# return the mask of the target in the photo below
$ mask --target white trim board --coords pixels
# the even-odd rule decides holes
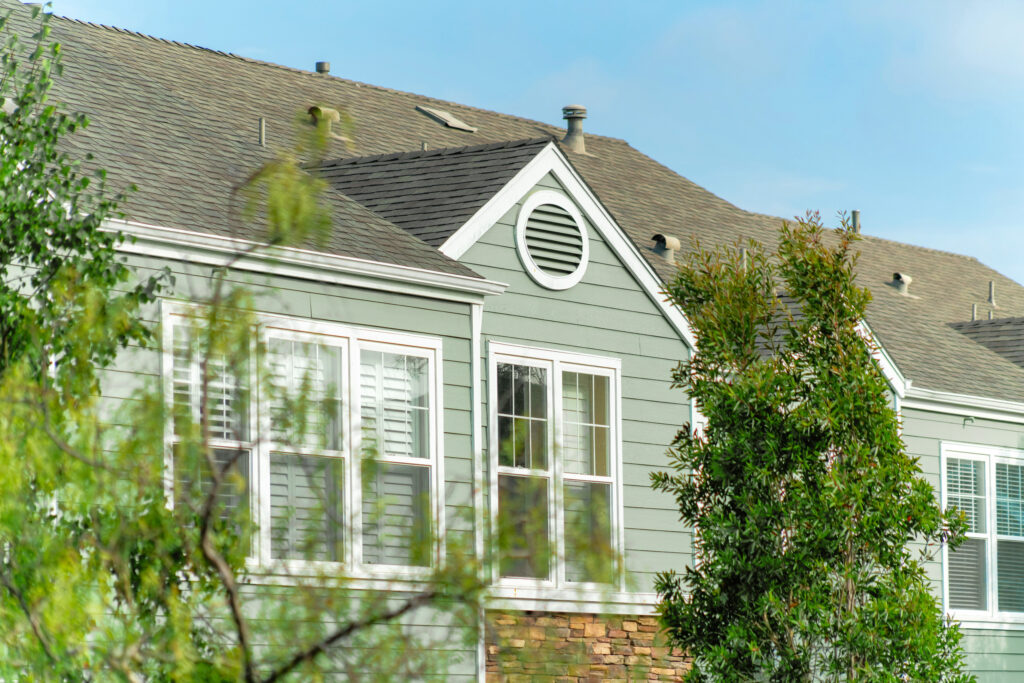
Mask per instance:
[[[231,265],[232,269],[408,294],[467,303],[481,302],[484,296],[500,294],[508,287],[505,283],[350,257],[318,253],[313,251],[288,247],[276,247],[257,251],[237,259]],[[129,237],[117,248],[120,252],[221,267],[240,253],[259,247],[259,242],[116,219],[105,222],[104,229],[121,232]]]
[[[629,238],[596,197],[579,174],[575,171],[555,143],[551,142],[546,146],[438,249],[446,255],[458,260],[499,220],[549,173],[557,179],[640,284],[646,293],[692,350],[696,348],[695,338],[684,315],[677,307],[666,300],[660,279]]]
[[[908,380],[906,394],[901,405],[905,409],[910,409],[1006,422],[1024,424],[1024,403],[931,390],[913,386]]]
[[[883,375],[899,399],[904,399],[909,383],[902,374],[891,357],[878,340],[865,319],[856,326],[858,330],[868,343],[871,355],[876,360]]]

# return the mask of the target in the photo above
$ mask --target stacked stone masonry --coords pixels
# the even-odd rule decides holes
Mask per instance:
[[[682,651],[669,647],[655,617],[534,612],[490,612],[488,616],[486,644],[487,664],[487,680],[492,683],[530,681],[586,682],[595,681],[679,681],[690,666]]]

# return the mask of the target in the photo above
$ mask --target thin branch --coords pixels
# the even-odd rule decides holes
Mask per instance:
[[[212,486],[205,499],[201,515],[200,547],[204,558],[215,569],[226,594],[242,653],[245,683],[253,683],[257,680],[252,657],[251,634],[242,610],[242,602],[233,570],[215,545],[210,532],[217,497],[226,469],[222,471],[217,466],[210,447],[210,420],[207,405],[210,379],[209,370],[209,360],[213,345],[213,325],[207,328],[204,353],[201,362],[201,388],[200,395],[201,433],[204,453],[212,476]],[[221,302],[224,278],[222,269],[217,275],[211,307],[215,314]],[[236,254],[228,263],[227,267],[241,258],[243,254]]]
[[[39,623],[37,618],[32,612],[22,593],[13,583],[7,572],[0,572],[0,581],[9,593],[14,596],[23,612],[28,620],[34,634],[47,657],[51,663],[57,663],[57,659],[53,653]]]
[[[262,679],[260,683],[275,683],[304,663],[309,662],[335,644],[345,639],[358,631],[380,624],[390,622],[415,609],[428,604],[439,598],[441,594],[436,590],[426,591],[406,600],[402,605],[393,609],[350,622],[304,650],[295,654],[292,658]]]

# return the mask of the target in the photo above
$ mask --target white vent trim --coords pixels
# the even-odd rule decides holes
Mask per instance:
[[[568,197],[552,190],[540,190],[528,196],[520,209],[515,226],[515,236],[518,254],[525,270],[535,282],[548,289],[557,290],[567,289],[579,283],[585,274],[589,259],[589,237],[586,224],[580,211]],[[582,241],[582,251],[579,263],[572,273],[562,276],[551,275],[540,268],[530,253],[526,238],[528,221],[536,208],[549,204],[555,206],[569,214],[579,229]]]

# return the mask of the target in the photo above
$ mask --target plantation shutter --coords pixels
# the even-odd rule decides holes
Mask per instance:
[[[360,356],[360,407],[363,454],[376,460],[363,468],[362,549],[364,563],[412,566],[429,566],[431,556],[431,517],[428,368],[428,360],[422,357],[364,349]],[[423,460],[423,465],[400,462],[387,462],[392,459]]]
[[[379,463],[374,473],[365,476],[363,490],[363,561],[367,564],[381,564],[411,566],[429,566],[431,543],[429,472],[428,467]]]
[[[987,532],[985,494],[985,463],[981,461],[955,458],[948,458],[946,467],[947,507],[960,509],[967,519],[969,537],[957,549],[950,552],[948,558],[948,590],[950,607],[954,609],[987,610],[987,538],[973,537]]]
[[[272,438],[275,443],[313,450],[324,449],[337,451],[342,449],[342,349],[338,346],[286,339],[270,338],[268,346],[271,381],[270,400]]]
[[[342,561],[344,524],[342,500],[343,485],[342,462],[340,458],[310,456],[281,453],[270,453],[271,554],[274,558],[328,561]]]
[[[343,448],[342,416],[343,350],[340,346],[316,341],[272,337],[268,340],[269,398],[272,439],[277,450],[300,450],[304,453],[271,452],[270,459],[271,554],[274,558],[343,562],[344,513],[343,508],[343,461],[339,453]],[[320,454],[315,451],[333,451],[334,455]]]
[[[425,358],[375,351],[363,351],[361,355],[361,385],[360,389],[363,447],[377,449],[379,457],[429,458],[428,424],[427,362]]]
[[[999,611],[1008,612],[1024,612],[1024,466],[995,463],[997,555],[997,606]]]
[[[248,371],[244,352],[233,367],[224,353],[212,352],[207,361],[208,382],[206,388],[206,405],[202,407],[202,361],[199,346],[190,326],[178,324],[173,327],[173,391],[176,435],[181,435],[185,419],[198,425],[205,410],[209,416],[210,438],[215,440],[248,441],[247,396],[244,374]]]

